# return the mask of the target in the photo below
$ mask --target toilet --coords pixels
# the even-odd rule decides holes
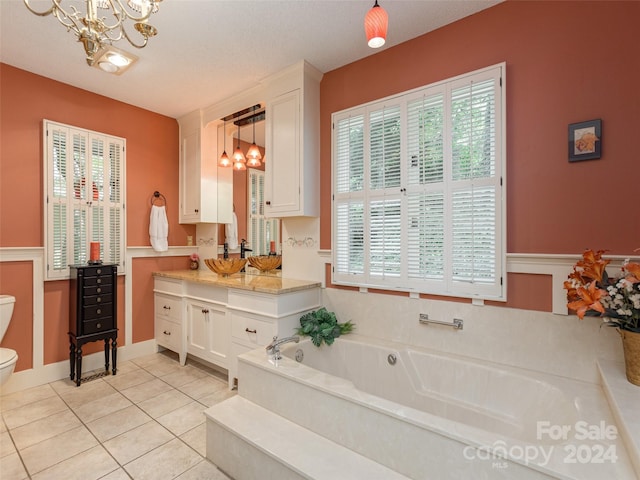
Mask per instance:
[[[6,348],[0,348],[0,385],[3,385],[10,377],[14,370],[18,357],[16,351]],[[0,342],[2,341],[12,317],[15,301],[15,297],[8,295],[0,295]]]

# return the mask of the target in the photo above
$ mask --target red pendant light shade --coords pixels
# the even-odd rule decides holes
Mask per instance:
[[[376,0],[374,6],[370,9],[365,18],[364,24],[368,45],[372,48],[378,48],[384,45],[386,39],[388,24],[388,14],[383,8],[378,5],[378,1]]]

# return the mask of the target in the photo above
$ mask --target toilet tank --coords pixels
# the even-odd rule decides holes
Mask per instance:
[[[0,342],[4,337],[5,333],[11,320],[12,315],[15,302],[15,297],[8,295],[0,295]]]

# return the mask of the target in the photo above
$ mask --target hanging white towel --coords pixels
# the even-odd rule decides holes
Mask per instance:
[[[235,213],[236,212],[232,212],[232,223],[228,224],[225,224],[225,241],[227,244],[229,249],[234,249],[238,248],[238,236],[237,217]]]
[[[153,205],[151,208],[149,231],[151,245],[155,251],[159,252],[168,251],[168,224],[165,206],[159,206]]]

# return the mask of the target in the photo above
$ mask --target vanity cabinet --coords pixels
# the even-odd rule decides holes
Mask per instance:
[[[218,139],[216,124],[203,125],[202,112],[198,110],[178,119],[180,129],[179,196],[180,194],[179,217],[179,222],[188,224],[199,223],[230,223],[232,215],[232,196],[228,195],[229,187],[233,181],[231,169],[218,169],[216,155]]]
[[[268,99],[266,103],[266,155],[269,159],[265,163],[265,215],[270,217],[319,216],[319,125],[320,105],[319,87],[322,74],[308,63],[303,61],[265,80]]]
[[[188,300],[187,305],[188,328],[187,339],[187,349],[188,353],[221,367],[228,368],[228,361],[230,346],[230,324],[225,307],[207,302]]]
[[[180,364],[185,366],[187,353],[186,344],[186,328],[184,318],[182,292],[182,282],[168,279],[162,279],[156,278],[154,281],[154,320],[155,340],[158,345],[178,353]]]

